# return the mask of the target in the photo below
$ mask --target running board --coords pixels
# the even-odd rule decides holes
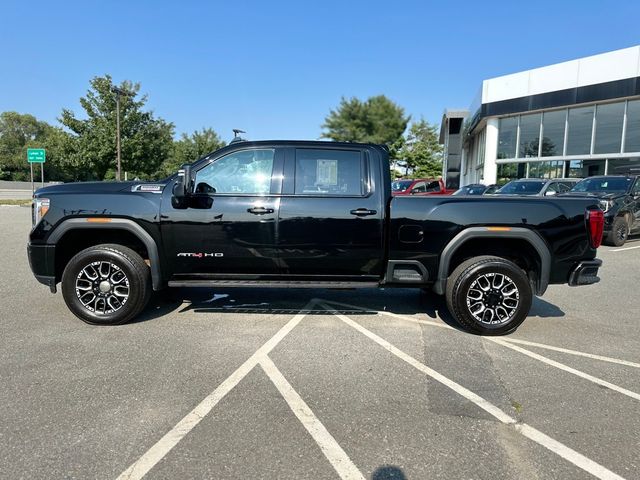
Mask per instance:
[[[196,287],[237,288],[313,288],[336,289],[373,288],[379,288],[379,282],[358,282],[354,281],[350,282],[330,281],[289,281],[285,280],[281,281],[269,280],[176,280],[167,282],[169,287]]]

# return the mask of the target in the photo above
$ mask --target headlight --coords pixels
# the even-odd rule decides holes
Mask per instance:
[[[50,204],[50,200],[46,198],[35,198],[32,205],[32,218],[33,226],[37,225],[47,212],[48,212]]]
[[[611,200],[599,200],[599,205],[601,209],[605,212],[607,211],[613,206],[614,202]]]

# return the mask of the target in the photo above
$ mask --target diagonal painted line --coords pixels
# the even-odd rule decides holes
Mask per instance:
[[[583,352],[563,348],[529,341],[512,338],[503,338],[501,340],[511,343],[526,345],[573,355],[616,364],[637,368],[640,368],[640,363],[636,363],[625,360]]]
[[[618,252],[631,250],[635,249],[639,249],[640,247],[640,246],[632,246],[634,247],[630,247],[615,249],[609,251],[614,252]]]
[[[500,340],[511,343],[521,344],[540,348],[592,359],[600,361],[622,365],[636,368],[640,368],[640,363],[636,363],[630,361],[573,350],[563,348],[509,337],[501,337]],[[323,300],[324,303],[332,304],[365,312],[371,312],[380,315],[392,317],[411,322],[458,331],[445,323],[414,318],[409,316],[386,311],[375,311],[354,305],[333,301]],[[484,337],[482,338],[490,339],[490,337]]]
[[[512,417],[485,399],[472,392],[461,385],[428,367],[369,330],[322,302],[319,305],[331,312],[345,323],[366,336],[394,355],[430,377],[446,386],[484,410],[501,422],[512,427],[524,436],[544,447],[592,475],[603,480],[622,480],[623,478],[605,467],[530,426],[526,424],[520,424]]]
[[[576,369],[523,348],[519,347],[501,339],[485,337],[485,340],[491,341],[498,344],[528,356],[549,365],[584,379],[622,394],[640,401],[640,394],[611,383]]]
[[[342,480],[365,480],[364,476],[330,433],[315,415],[306,403],[293,388],[269,357],[265,355],[259,362],[259,364],[276,387],[293,412],[320,448]]]
[[[300,323],[303,318],[316,306],[318,300],[312,299],[307,305],[254,353],[210,394],[206,397],[191,411],[137,460],[118,476],[116,480],[137,480],[142,478],[202,420],[261,360],[265,356]]]

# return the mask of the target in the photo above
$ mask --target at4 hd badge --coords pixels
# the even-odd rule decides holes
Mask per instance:
[[[223,257],[225,253],[219,252],[208,252],[210,253],[202,252],[182,252],[177,254],[177,258],[178,257],[203,258],[216,258]]]

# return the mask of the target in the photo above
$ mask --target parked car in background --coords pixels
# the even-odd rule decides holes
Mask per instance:
[[[515,195],[538,196],[552,196],[570,191],[581,179],[571,178],[564,179],[523,179],[513,180],[494,192],[497,195]]]
[[[392,182],[392,195],[449,195],[453,193],[454,189],[447,189],[442,179],[400,179]]]
[[[487,185],[479,184],[469,184],[458,189],[451,195],[486,195],[495,193],[500,187],[496,184]]]
[[[599,200],[600,206],[605,213],[604,243],[613,246],[623,246],[630,233],[640,233],[640,175],[608,175],[587,178],[576,184],[566,196],[579,197],[594,197]]]

